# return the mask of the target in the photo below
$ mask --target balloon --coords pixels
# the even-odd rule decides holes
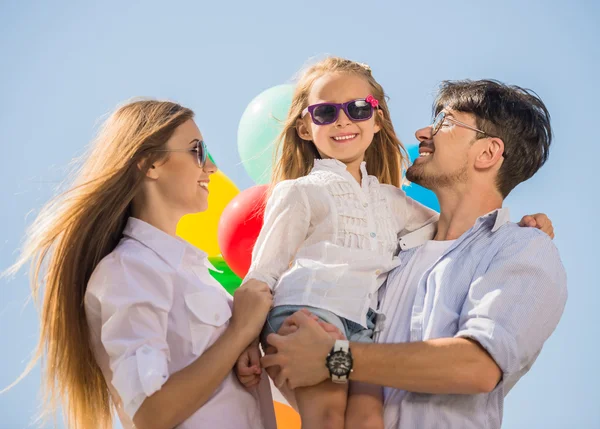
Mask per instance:
[[[440,212],[440,207],[437,198],[433,192],[421,186],[414,183],[403,187],[403,189],[408,196],[419,202],[424,205],[436,211]],[[418,149],[418,145],[407,147],[407,149],[411,161],[415,159],[419,156]]]
[[[301,420],[299,415],[293,408],[288,405],[275,401],[274,400],[275,415],[278,428],[289,429],[301,429]]]
[[[229,267],[220,254],[219,256],[215,257],[209,257],[209,260],[214,267],[219,271],[209,270],[209,273],[232,295],[242,282],[242,279],[235,274]]]
[[[218,244],[217,235],[217,231],[219,220],[223,211],[227,205],[235,196],[239,194],[239,190],[231,180],[222,172],[219,171],[211,176],[209,186],[208,209],[203,212],[184,216],[180,221],[177,227],[177,233],[180,237],[206,252],[210,256],[218,256],[221,252]]]
[[[268,184],[271,179],[274,145],[278,136],[283,128],[283,123],[287,116],[295,87],[288,84],[273,87],[261,93],[252,100],[245,110],[241,118],[238,129],[238,151],[245,169],[252,179],[258,184]]]
[[[267,185],[258,185],[243,191],[232,200],[222,213],[218,228],[218,239],[223,257],[233,272],[242,278],[247,274],[251,261],[251,253],[262,226]]]

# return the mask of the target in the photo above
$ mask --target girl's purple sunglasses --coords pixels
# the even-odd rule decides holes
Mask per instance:
[[[338,120],[340,110],[343,109],[347,117],[353,121],[364,121],[370,119],[373,114],[373,110],[377,108],[379,103],[372,95],[362,99],[358,99],[339,104],[335,103],[322,103],[311,105],[304,109],[302,113],[302,118],[309,112],[313,122],[317,125],[326,125],[334,123]]]

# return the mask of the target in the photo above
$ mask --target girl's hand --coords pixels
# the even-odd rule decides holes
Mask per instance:
[[[262,371],[260,365],[260,352],[258,338],[241,354],[236,363],[234,370],[241,384],[248,388],[256,386],[260,381]]]

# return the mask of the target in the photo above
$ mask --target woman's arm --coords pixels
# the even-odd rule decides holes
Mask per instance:
[[[133,420],[138,429],[171,429],[184,421],[204,405],[231,371],[239,355],[259,333],[272,303],[272,294],[266,285],[253,282],[238,288],[234,295],[233,314],[228,327],[221,337],[197,359],[187,367],[171,375],[162,388],[144,400]]]
[[[137,429],[172,429],[184,421],[202,407],[231,371],[238,357],[246,347],[253,336],[246,333],[239,327],[230,324],[222,336],[196,360],[190,365],[176,373],[172,374],[162,388],[145,400],[133,418]]]
[[[110,381],[121,399],[125,413],[131,418],[139,429],[171,429],[187,419],[204,404],[231,370],[238,356],[259,333],[272,303],[272,296],[268,287],[254,282],[238,289],[235,294],[231,320],[222,337],[191,364],[177,373],[169,374],[168,362],[171,352],[167,337],[169,315],[172,310],[174,289],[172,275],[157,268],[157,262],[153,253],[146,253],[142,251],[112,256],[101,263],[88,283],[89,299],[97,299],[100,305],[101,319],[101,342],[108,356],[112,377]]]

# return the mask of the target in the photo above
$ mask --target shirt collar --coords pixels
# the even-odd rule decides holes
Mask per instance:
[[[208,255],[204,252],[188,243],[180,238],[172,236],[142,220],[130,216],[123,231],[123,235],[139,242],[153,251],[175,269],[179,268],[185,257],[187,256],[194,262],[203,264],[209,268],[214,270],[214,268],[208,260]]]
[[[417,247],[434,238],[437,231],[438,220],[420,228],[399,238],[399,245],[401,250],[406,250]],[[470,231],[474,231],[486,225],[489,225],[493,219],[494,223],[491,228],[491,232],[494,233],[502,226],[510,221],[510,213],[508,207],[502,207],[502,208],[494,210],[478,218],[472,228],[464,234],[466,234]]]
[[[314,164],[313,171],[329,171],[337,173],[343,173],[347,172],[347,166],[342,162],[336,159],[315,159]],[[369,183],[369,176],[366,167],[366,163],[364,160],[360,165],[360,169],[362,180],[363,185]]]
[[[317,171],[321,170],[339,172],[343,172],[347,170],[347,166],[342,162],[336,159],[315,159],[314,164],[313,170]],[[360,170],[364,178],[367,176],[366,163],[364,160],[360,165]]]

